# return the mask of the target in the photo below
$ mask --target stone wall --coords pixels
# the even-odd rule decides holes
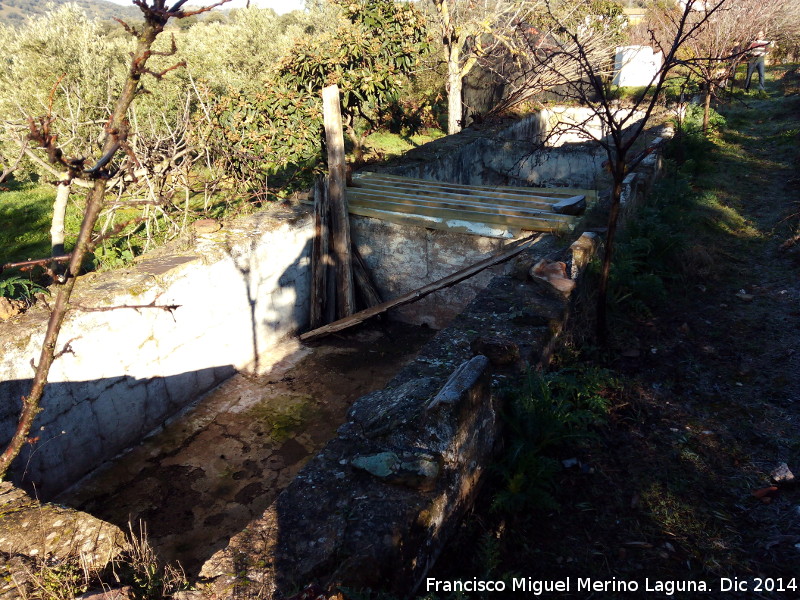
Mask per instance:
[[[593,142],[607,135],[600,120],[590,108],[563,107],[545,109],[524,118],[497,125],[471,127],[454,136],[441,138],[409,152],[392,164],[375,170],[408,177],[475,185],[501,185],[547,187],[570,187],[596,189],[603,185],[604,177],[601,166],[606,157],[605,151]],[[632,114],[630,127],[636,126],[641,118],[640,114]]]
[[[367,217],[351,217],[351,233],[370,270],[370,275],[385,300],[391,299],[449,275],[500,251],[512,238],[502,239],[462,234],[407,225],[396,224]],[[497,265],[455,286],[436,292],[411,304],[392,310],[392,318],[408,323],[429,326],[434,329],[443,329],[484,288],[494,276],[504,272],[505,265]]]
[[[587,265],[595,237],[588,233],[579,243],[566,250],[552,239],[525,252],[514,262],[511,275],[497,276],[446,329],[441,330],[385,388],[357,399],[335,438],[300,473],[269,508],[204,564],[200,575],[211,585],[205,592],[214,599],[282,598],[310,583],[386,590],[400,597],[412,597],[475,498],[500,436],[501,391],[506,381],[518,379],[527,366],[545,365],[570,306],[567,298],[551,288],[546,290],[528,277],[528,271],[540,258],[567,259],[578,273]]]
[[[263,369],[263,355],[279,339],[305,327],[308,315],[309,249],[313,231],[311,218],[303,212],[277,210],[256,215],[211,234],[201,235],[184,249],[172,245],[125,270],[82,276],[77,283],[72,312],[68,316],[58,341],[60,356],[53,364],[39,415],[32,432],[36,443],[28,444],[14,466],[14,478],[25,485],[33,484],[45,498],[62,490],[102,462],[135,443],[195,399],[238,370]],[[0,396],[5,400],[0,407],[0,447],[4,447],[14,431],[20,408],[20,397],[28,392],[33,373],[32,362],[38,362],[48,313],[42,303],[13,321],[0,324]],[[173,311],[150,308],[105,310],[113,307],[150,305],[177,305]]]

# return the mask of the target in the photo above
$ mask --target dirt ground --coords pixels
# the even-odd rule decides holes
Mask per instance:
[[[563,470],[555,482],[558,510],[500,517],[489,510],[490,489],[455,544],[472,543],[472,558],[466,563],[453,545],[445,554],[436,577],[525,578],[542,581],[571,580],[571,589],[558,597],[591,598],[679,597],[684,598],[800,598],[800,486],[772,482],[769,474],[783,462],[800,478],[800,254],[779,247],[797,231],[800,140],[800,100],[797,73],[773,72],[766,97],[751,95],[725,109],[731,132],[724,133],[710,169],[696,181],[705,189],[715,188],[722,203],[745,219],[736,231],[719,230],[705,240],[706,270],[670,289],[668,306],[648,319],[631,317],[625,325],[636,350],[620,347],[590,359],[613,370],[627,383],[598,439],[575,449],[576,465]],[[605,590],[578,588],[578,578],[589,578],[606,586]],[[514,597],[534,597],[529,591]]]
[[[331,337],[315,348],[298,346],[298,350],[262,376],[236,375],[203,397],[195,408],[58,499],[62,503],[91,513],[138,535],[144,532],[162,562],[180,562],[189,577],[195,576],[203,562],[254,518],[260,515],[303,466],[334,435],[354,399],[384,386],[433,334],[432,330],[395,323],[377,323]]]

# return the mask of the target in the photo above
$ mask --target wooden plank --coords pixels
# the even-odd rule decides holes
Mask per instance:
[[[568,228],[574,224],[574,217],[567,215],[536,213],[520,215],[467,210],[432,207],[399,203],[381,199],[354,195],[351,207],[364,207],[391,212],[420,215],[450,220],[468,221],[515,227],[534,230],[540,226],[547,226]]]
[[[353,186],[358,188],[402,191],[408,193],[414,193],[432,195],[444,195],[466,199],[478,200],[483,199],[490,199],[495,202],[499,199],[511,202],[535,203],[546,206],[552,205],[569,196],[506,192],[496,190],[478,189],[466,187],[456,188],[448,184],[428,185],[422,182],[416,183],[357,177],[353,179]]]
[[[487,192],[463,193],[459,191],[440,189],[428,189],[422,186],[413,187],[393,185],[389,183],[377,185],[370,181],[361,186],[361,180],[355,180],[359,185],[348,187],[348,191],[359,190],[370,192],[392,194],[402,194],[412,198],[417,198],[421,200],[435,200],[439,199],[451,202],[466,204],[483,204],[488,203],[539,209],[544,211],[553,212],[551,207],[567,198],[543,198],[536,196],[524,197],[526,196],[510,197],[512,195],[495,194]]]
[[[351,214],[370,217],[397,223],[413,225],[436,229],[486,236],[481,230],[482,228],[497,229],[514,229],[554,233],[560,231],[571,230],[574,225],[541,219],[525,218],[515,218],[513,223],[487,223],[462,219],[447,219],[440,217],[427,216],[414,213],[401,213],[352,204],[349,209]],[[406,216],[406,220],[399,219]]]
[[[570,197],[576,195],[586,195],[588,199],[597,200],[597,191],[592,189],[574,188],[548,188],[528,187],[473,185],[443,182],[379,173],[363,171],[352,176],[356,180],[361,179],[393,181],[399,184],[422,184],[433,187],[445,187],[449,188],[528,195],[540,195],[544,197],[557,198]]]
[[[325,320],[325,306],[327,298],[327,271],[329,259],[328,252],[328,243],[329,237],[327,216],[328,212],[325,183],[322,177],[316,177],[314,191],[314,206],[315,232],[312,246],[311,269],[310,316],[310,324],[313,329],[330,321]]]
[[[519,236],[522,228],[491,225],[477,222],[470,223],[453,221],[447,222],[439,218],[418,215],[397,213],[378,210],[355,205],[349,203],[349,211],[351,215],[363,216],[377,219],[401,225],[420,227],[444,231],[477,235],[499,239],[507,239]],[[548,229],[537,229],[531,231],[557,231],[549,227]],[[310,205],[311,201],[301,200],[302,204]]]
[[[322,89],[324,123],[328,157],[328,197],[331,213],[331,245],[336,264],[337,298],[336,312],[339,319],[355,313],[355,302],[353,284],[351,246],[346,191],[346,178],[345,155],[338,85],[332,85]]]
[[[534,242],[540,240],[541,234],[512,243],[499,253],[445,277],[403,295],[397,298],[358,312],[348,317],[302,334],[299,340],[306,342],[343,330],[363,322],[370,318],[384,313],[390,309],[412,303],[434,292],[461,282],[490,267],[507,261],[531,246]]]
[[[423,183],[409,183],[386,180],[374,180],[370,178],[363,178],[355,177],[353,181],[353,187],[372,190],[391,191],[409,193],[415,193],[421,195],[444,196],[458,198],[467,201],[476,201],[484,199],[498,200],[540,205],[545,208],[562,200],[568,196],[549,196],[533,194],[516,193],[464,188],[449,187],[440,185],[430,186]]]
[[[421,184],[456,189],[473,190],[491,192],[530,195],[540,195],[546,198],[560,198],[583,194],[595,200],[597,193],[595,189],[573,188],[549,188],[518,186],[482,185],[462,184],[406,177],[387,174],[368,172],[361,172],[353,176],[357,179],[392,182],[398,185]]]
[[[523,231],[519,228],[512,228],[481,223],[457,221],[446,221],[436,218],[417,215],[388,212],[369,208],[350,205],[350,214],[367,217],[401,225],[419,227],[450,232],[477,235],[499,239],[507,239],[518,236]],[[556,231],[555,229],[537,229],[534,231],[545,231],[549,232]]]
[[[350,188],[349,193],[350,203],[381,208],[398,212],[410,212],[419,211],[419,214],[425,214],[431,216],[446,216],[451,214],[526,217],[538,218],[556,221],[570,222],[574,219],[570,216],[549,211],[544,211],[534,208],[509,207],[504,205],[449,202],[445,201],[424,201],[401,194],[382,193]]]

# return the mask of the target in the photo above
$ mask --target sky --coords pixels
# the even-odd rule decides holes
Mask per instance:
[[[251,0],[251,7],[253,5],[264,8],[273,8],[279,15],[297,9],[301,8],[303,4],[303,0]],[[237,8],[245,6],[247,0],[231,0],[223,8]],[[186,4],[199,5],[208,5],[218,0],[191,0]],[[108,0],[116,4],[125,5],[132,5],[131,0]]]

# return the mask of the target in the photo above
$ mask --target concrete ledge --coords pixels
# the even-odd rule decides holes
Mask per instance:
[[[278,208],[248,217],[210,234],[198,235],[191,243],[173,244],[124,269],[80,276],[58,343],[59,358],[53,364],[33,432],[34,443],[27,444],[15,464],[14,479],[26,487],[34,483],[44,499],[57,494],[98,465],[133,444],[199,396],[239,370],[260,369],[260,356],[280,339],[304,327],[308,317],[309,249],[314,226],[308,213]],[[0,406],[0,447],[4,447],[14,432],[21,407],[20,398],[28,392],[33,374],[32,362],[38,361],[49,312],[41,302],[33,310],[0,325],[0,397],[8,400]],[[151,304],[179,306],[171,312],[149,308],[111,310],[121,306],[141,306]]]

